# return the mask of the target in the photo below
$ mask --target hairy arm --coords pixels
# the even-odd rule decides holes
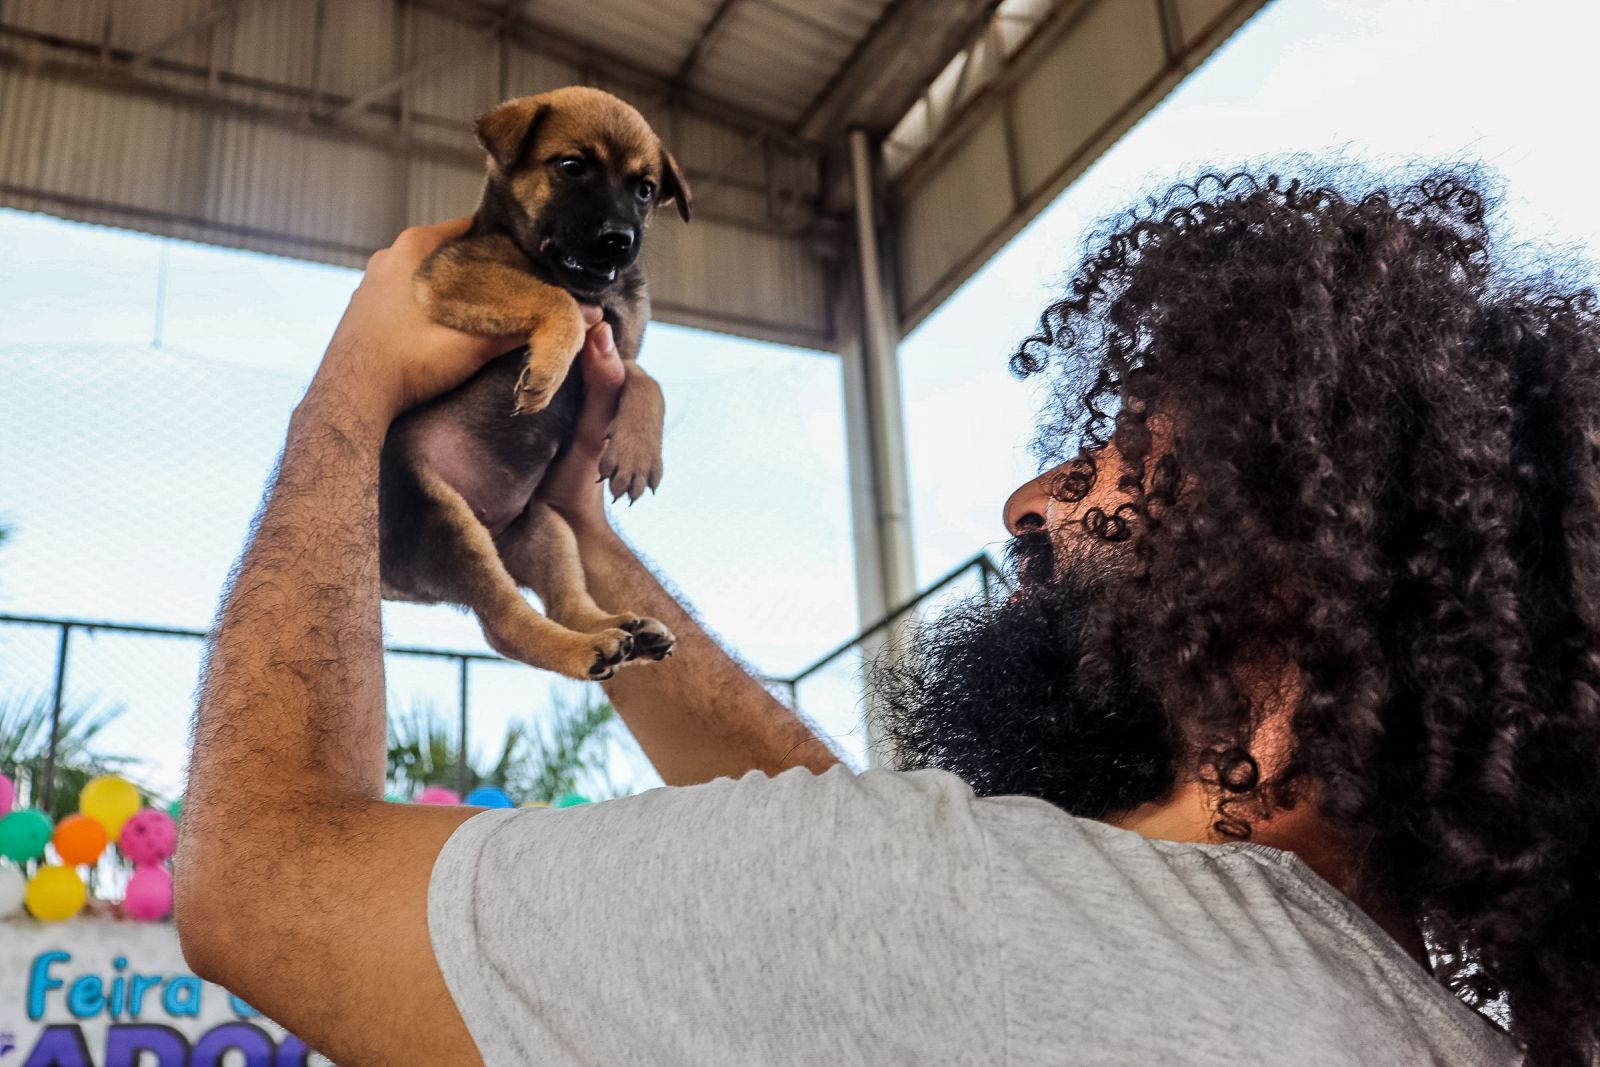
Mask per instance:
[[[665,623],[679,639],[674,656],[660,663],[621,671],[603,685],[613,704],[665,782],[681,786],[758,770],[773,774],[800,765],[820,773],[839,759],[796,713],[778,701],[707,633],[658,580],[608,523],[598,472],[626,373],[606,325],[593,330],[580,360],[588,387],[586,404],[572,448],[559,467],[547,476],[539,491],[567,520],[577,535],[590,593],[601,603],[655,617]]]
[[[221,983],[342,1064],[475,1063],[478,1055],[439,974],[428,936],[427,886],[434,859],[450,834],[473,809],[385,805],[386,723],[377,546],[377,477],[380,448],[394,414],[467,378],[481,363],[517,343],[470,337],[428,322],[411,298],[411,274],[428,249],[461,228],[459,223],[408,232],[373,260],[305,397],[294,413],[276,476],[223,603],[197,710],[177,873],[179,935],[196,973]]]

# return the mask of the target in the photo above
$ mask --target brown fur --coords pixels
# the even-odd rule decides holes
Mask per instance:
[[[532,498],[539,479],[569,441],[582,401],[582,378],[570,371],[586,336],[578,299],[598,304],[612,327],[627,369],[616,421],[601,467],[615,495],[635,498],[661,481],[662,390],[636,363],[650,304],[637,256],[650,215],[659,204],[673,201],[685,221],[690,215],[690,191],[675,160],[634,108],[599,90],[574,88],[508,101],[480,118],[476,129],[489,160],[485,192],[468,233],[440,247],[418,270],[419,297],[434,320],[479,335],[521,334],[528,347],[494,361],[461,388],[398,419],[385,445],[380,485],[381,560],[386,598],[462,604],[477,614],[490,645],[505,656],[578,678],[604,678],[623,663],[669,656],[675,639],[657,620],[601,609],[587,593],[574,534],[553,510]],[[535,591],[549,614],[541,615],[521,596],[519,584]]]

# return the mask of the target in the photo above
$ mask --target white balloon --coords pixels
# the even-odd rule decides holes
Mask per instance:
[[[0,863],[0,919],[8,918],[22,911],[26,886],[26,882],[22,873],[17,867],[4,863]]]

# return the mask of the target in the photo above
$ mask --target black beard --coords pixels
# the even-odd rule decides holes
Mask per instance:
[[[906,654],[878,668],[873,679],[875,715],[900,769],[939,768],[963,778],[979,796],[1024,795],[1042,799],[1077,817],[1101,818],[1167,797],[1174,782],[1175,749],[1168,719],[1127,658],[1088,666],[1083,661],[1085,627],[1099,606],[1118,593],[1115,573],[1084,558],[1053,559],[1049,539],[1042,533],[1026,533],[1013,542],[1008,552],[1022,592],[994,605],[971,599],[918,628]]]

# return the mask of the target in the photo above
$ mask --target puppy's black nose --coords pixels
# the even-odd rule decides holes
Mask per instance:
[[[597,236],[597,243],[604,252],[613,255],[623,255],[630,251],[635,241],[635,234],[633,228],[628,226],[608,223],[601,226]]]

